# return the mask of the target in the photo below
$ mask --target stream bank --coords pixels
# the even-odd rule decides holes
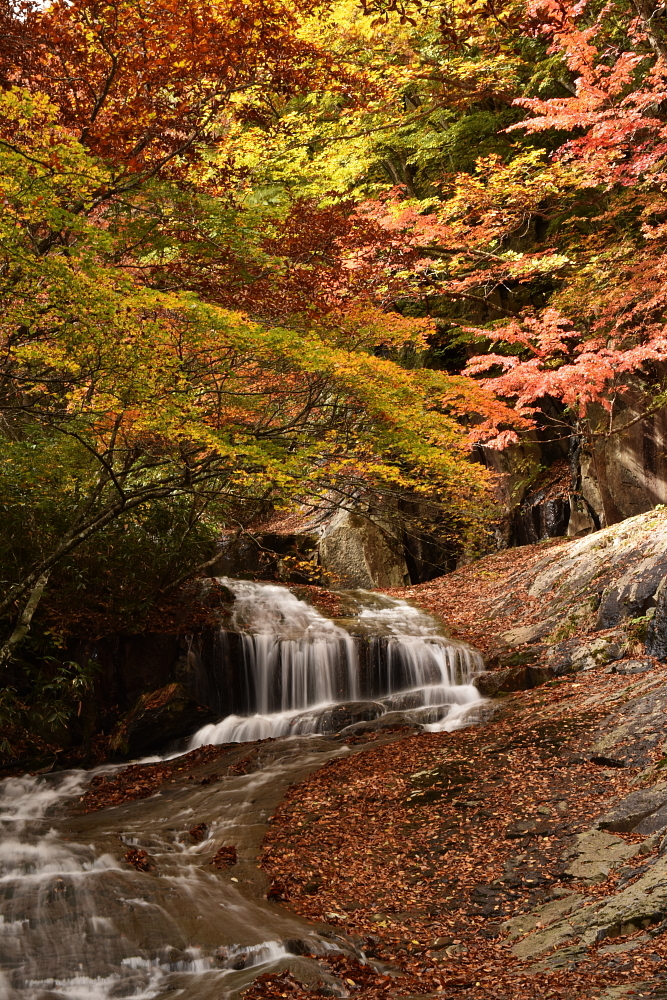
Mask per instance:
[[[498,553],[421,586],[392,591],[447,619],[456,635],[483,650],[489,671],[476,683],[495,681],[497,715],[481,726],[454,732],[411,735],[379,753],[372,748],[353,763],[338,761],[289,792],[266,839],[263,868],[286,887],[287,904],[304,917],[326,916],[350,934],[375,936],[375,953],[423,976],[423,993],[488,1000],[531,1000],[535,997],[598,1000],[667,996],[667,783],[664,778],[666,757],[667,668],[663,648],[666,623],[667,511],[657,510],[581,539],[553,541]],[[359,995],[386,996],[380,982]],[[313,995],[295,986],[294,997]]]
[[[487,705],[472,682],[483,666],[478,652],[448,636],[442,623],[402,600],[362,591],[336,595],[343,615],[334,620],[282,587],[271,583],[225,580],[234,610],[219,627],[218,658],[210,663],[207,717],[190,713],[191,695],[176,683],[139,700],[120,731],[126,749],[161,750],[162,755],[127,765],[109,762],[92,771],[60,769],[30,776],[14,776],[0,785],[0,995],[14,1000],[146,1000],[171,992],[190,1000],[230,998],[251,983],[257,972],[287,965],[308,984],[347,995],[339,975],[352,969],[357,978],[390,977],[364,958],[364,939],[344,939],[332,925],[314,926],[280,908],[282,888],[266,882],[254,863],[268,818],[290,784],[337,757],[357,754],[367,745],[384,746],[407,732],[452,730],[480,718]],[[191,731],[173,746],[174,720],[183,707]]]

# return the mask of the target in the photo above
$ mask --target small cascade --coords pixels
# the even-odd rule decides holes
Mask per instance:
[[[331,758],[331,748],[305,748],[292,741],[254,774],[225,776],[214,782],[193,782],[188,786],[98,813],[80,814],[75,807],[92,776],[110,776],[125,765],[105,765],[94,772],[76,771],[8,778],[0,782],[0,1000],[150,1000],[167,995],[190,1000],[234,1000],[261,971],[277,970],[295,959],[294,941],[299,942],[298,953],[325,954],[333,947],[312,926],[266,901],[264,880],[254,867],[264,824],[291,781]],[[231,877],[211,867],[211,859],[220,844],[235,843],[239,855]],[[148,850],[156,871],[138,871],[122,859],[129,845]],[[188,832],[196,818],[205,817],[208,829],[204,840],[193,840]]]
[[[232,620],[221,636],[220,674],[228,675],[227,660],[236,657],[236,682],[231,711],[217,723],[204,726],[192,737],[191,748],[210,743],[242,742],[278,736],[333,732],[360,721],[370,721],[389,713],[409,713],[402,721],[416,721],[432,729],[455,729],[482,699],[471,681],[483,667],[481,655],[464,643],[449,638],[435,619],[402,600],[364,591],[338,593],[346,615],[333,621],[280,585],[225,579],[219,581],[233,592],[235,600]]]

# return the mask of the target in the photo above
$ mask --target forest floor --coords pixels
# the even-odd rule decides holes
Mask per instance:
[[[605,768],[586,758],[592,733],[608,711],[605,697],[627,683],[627,678],[594,671],[582,683],[580,675],[508,697],[495,721],[451,733],[423,733],[331,763],[292,789],[274,817],[261,864],[288,905],[301,915],[337,926],[375,957],[410,974],[406,983],[392,977],[358,981],[349,969],[350,995],[399,997],[414,993],[508,1000],[544,998],[653,996],[651,989],[608,994],[608,988],[654,979],[657,967],[667,960],[667,936],[659,936],[626,953],[601,954],[596,946],[577,967],[536,973],[513,955],[502,922],[556,897],[566,888],[599,899],[616,891],[618,872],[596,885],[580,885],[565,874],[564,849],[618,798],[630,791],[639,768]],[[295,983],[286,995],[279,976],[245,996],[312,996]],[[640,869],[647,858],[640,856],[628,863]],[[628,844],[643,838],[626,834]]]
[[[641,766],[611,766],[608,759],[590,760],[601,721],[633,697],[638,681],[600,668],[552,680],[542,687],[496,699],[497,714],[484,724],[449,733],[409,733],[390,745],[373,746],[373,732],[353,739],[368,740],[368,750],[330,763],[291,789],[274,816],[260,864],[272,880],[274,896],[299,914],[334,927],[365,951],[372,964],[362,965],[344,957],[329,961],[328,969],[340,978],[350,995],[368,998],[441,996],[488,1000],[533,1000],[537,997],[598,1000],[666,996],[667,934],[652,936],[630,927],[624,936],[598,942],[576,960],[546,964],[514,956],[504,921],[573,892],[582,892],[588,902],[598,902],[639,878],[647,861],[646,850],[595,884],[579,881],[567,872],[567,847],[618,799],[630,792],[647,763],[657,765],[662,755],[656,744]],[[409,598],[448,622],[454,635],[493,655],[499,635],[516,621],[489,617],[490,609],[503,591],[506,573],[529,568],[544,555],[544,545],[501,552],[430,583],[390,593]],[[245,995],[246,1000],[288,996],[298,1000],[319,995],[289,974],[261,976]],[[519,594],[522,624],[543,614],[544,602]],[[667,665],[657,663],[640,683],[667,683]],[[622,834],[628,845],[643,841],[637,834]]]

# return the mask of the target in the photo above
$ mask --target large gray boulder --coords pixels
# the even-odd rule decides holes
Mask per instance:
[[[512,629],[499,638],[505,647],[545,640],[552,643],[565,640],[571,635],[611,629],[632,621],[636,636],[646,639],[648,654],[667,658],[667,586],[662,583],[667,577],[667,509],[656,509],[573,541],[552,546],[528,570],[523,566],[504,580],[503,593],[490,609],[493,617],[516,615],[516,592],[525,592],[529,598],[525,610],[532,617],[529,623],[518,620]],[[534,622],[534,613],[537,606],[544,607],[546,614],[538,622]]]
[[[404,586],[410,582],[402,541],[397,538],[389,525],[362,514],[341,510],[336,513],[324,528],[319,543],[319,555],[322,568],[330,583],[349,588],[388,588]]]

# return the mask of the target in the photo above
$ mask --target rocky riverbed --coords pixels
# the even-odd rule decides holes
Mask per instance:
[[[107,899],[107,919],[124,923],[116,904],[154,905],[155,948],[145,945],[145,915],[90,959],[87,986],[93,996],[156,995],[175,988],[194,998],[244,995],[247,1000],[274,997],[463,997],[478,1000],[531,1000],[535,997],[596,1000],[667,996],[667,813],[667,668],[662,647],[666,630],[667,511],[655,511],[594,535],[499,552],[428,584],[393,592],[449,622],[456,637],[483,650],[488,670],[474,681],[489,698],[477,707],[468,728],[427,732],[407,717],[379,730],[376,721],[360,719],[337,734],[198,748],[176,759],[103,767],[92,779],[84,772],[8,781],[5,793],[9,828],[29,824],[5,859],[19,868],[34,856],[43,867],[29,876],[52,883],[51,862],[70,858],[50,895],[22,897],[23,874],[8,902],[11,927],[24,926],[25,963],[50,972],[30,978],[50,999],[75,996],[74,949],[61,954],[56,910],[73,895],[71,946],[80,910],[92,913],[101,900],[88,881],[126,887]],[[106,853],[89,859],[93,833]],[[43,802],[45,812],[35,821],[33,804]],[[64,969],[57,978],[52,969],[56,954]]]
[[[662,662],[665,627],[664,579],[667,568],[667,513],[656,511],[581,539],[554,542],[498,553],[425,585],[397,591],[453,624],[457,636],[484,650],[490,671],[477,682],[493,697],[496,715],[482,726],[451,733],[412,733],[390,745],[334,762],[290,790],[265,841],[262,864],[288,905],[301,915],[331,924],[383,961],[421,979],[420,994],[520,1000],[538,997],[626,998],[667,996],[667,801],[665,712],[667,708],[667,666]],[[289,976],[264,979],[251,996],[314,995]],[[359,983],[346,989],[367,996],[402,996],[401,980]]]

